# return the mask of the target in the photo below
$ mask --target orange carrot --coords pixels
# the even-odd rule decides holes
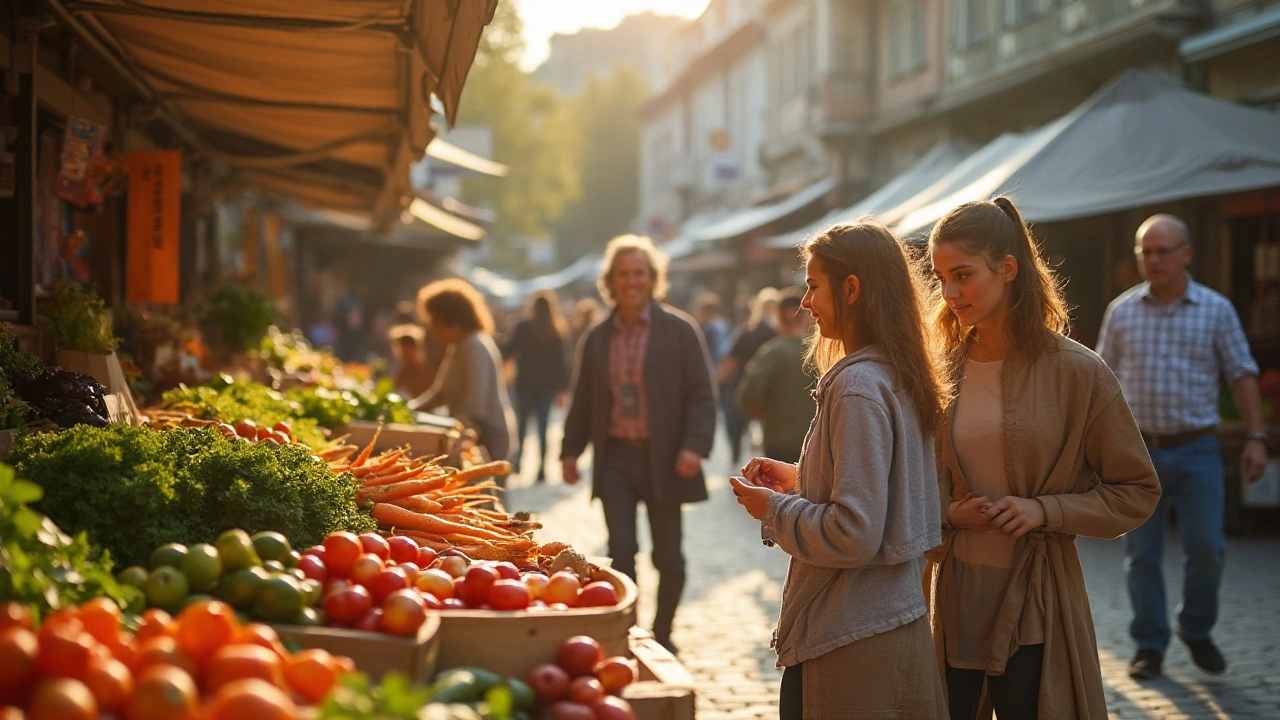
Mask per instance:
[[[511,464],[507,461],[503,460],[499,460],[471,467],[460,471],[455,474],[455,478],[458,483],[463,484],[478,480],[488,475],[494,475],[503,476],[508,475],[511,471]]]
[[[443,477],[418,480],[408,480],[388,485],[361,488],[357,490],[357,501],[367,501],[384,502],[395,499],[421,494],[437,488],[443,483]]]
[[[434,515],[418,513],[387,503],[376,503],[371,513],[374,519],[383,524],[396,528],[448,535],[453,534],[485,539],[506,539],[503,535],[492,530],[472,526],[447,520]]]
[[[388,485],[407,480],[418,479],[423,475],[421,469],[411,469],[398,472],[394,474],[384,475],[366,478],[363,484],[363,488],[369,488]]]
[[[371,455],[379,437],[383,426],[379,425],[376,429],[372,438],[369,444],[360,454],[352,464],[353,467],[358,467],[364,464]]]
[[[369,464],[356,468],[352,473],[360,479],[387,469],[396,464],[401,456],[402,452],[397,450],[385,454]]]
[[[390,503],[406,509],[421,513],[430,514],[434,514],[442,512],[443,508],[439,503],[419,495],[412,496],[390,500]]]

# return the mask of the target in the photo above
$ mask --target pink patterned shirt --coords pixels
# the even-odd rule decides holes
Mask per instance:
[[[647,403],[645,399],[644,362],[651,325],[651,305],[647,305],[635,322],[629,325],[622,320],[620,315],[615,315],[609,350],[609,381],[611,400],[610,407],[609,436],[627,440],[643,441],[649,438]]]

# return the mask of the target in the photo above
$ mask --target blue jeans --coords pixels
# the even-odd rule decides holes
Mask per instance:
[[[1155,511],[1145,524],[1125,536],[1127,557],[1125,563],[1129,595],[1134,614],[1129,632],[1139,648],[1164,652],[1171,639],[1162,566],[1166,522],[1170,505],[1176,510],[1184,560],[1183,594],[1177,617],[1178,631],[1188,640],[1208,639],[1217,618],[1219,589],[1225,562],[1224,506],[1225,500],[1224,468],[1216,436],[1211,435],[1177,447],[1162,449],[1148,448],[1161,484],[1162,495]]]

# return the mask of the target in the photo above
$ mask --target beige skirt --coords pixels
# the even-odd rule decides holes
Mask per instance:
[[[928,618],[924,616],[904,626],[860,640],[803,663],[803,700],[805,720],[856,719],[944,720],[948,714]]]

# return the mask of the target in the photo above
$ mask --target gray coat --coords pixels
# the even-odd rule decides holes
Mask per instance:
[[[678,452],[686,448],[706,458],[712,449],[716,423],[716,400],[712,380],[708,350],[698,326],[687,314],[654,301],[650,311],[651,324],[643,368],[650,431],[649,450],[652,478],[660,502],[686,503],[706,500],[708,496],[704,475],[685,479],[675,473]],[[589,444],[595,447],[597,458],[593,465],[593,495],[598,497],[598,484],[603,463],[597,457],[607,445],[611,397],[609,382],[609,349],[616,311],[588,332],[579,349],[573,384],[573,399],[563,432],[562,457],[579,457]]]
[[[941,543],[941,524],[937,472],[932,437],[923,433],[911,397],[895,384],[894,371],[876,345],[848,355],[824,374],[814,395],[819,405],[805,441],[793,492],[773,495],[763,518],[762,534],[766,543],[774,543],[791,556],[775,640],[779,666],[795,665],[864,638],[900,627],[926,614],[926,605],[921,583],[925,552]]]

